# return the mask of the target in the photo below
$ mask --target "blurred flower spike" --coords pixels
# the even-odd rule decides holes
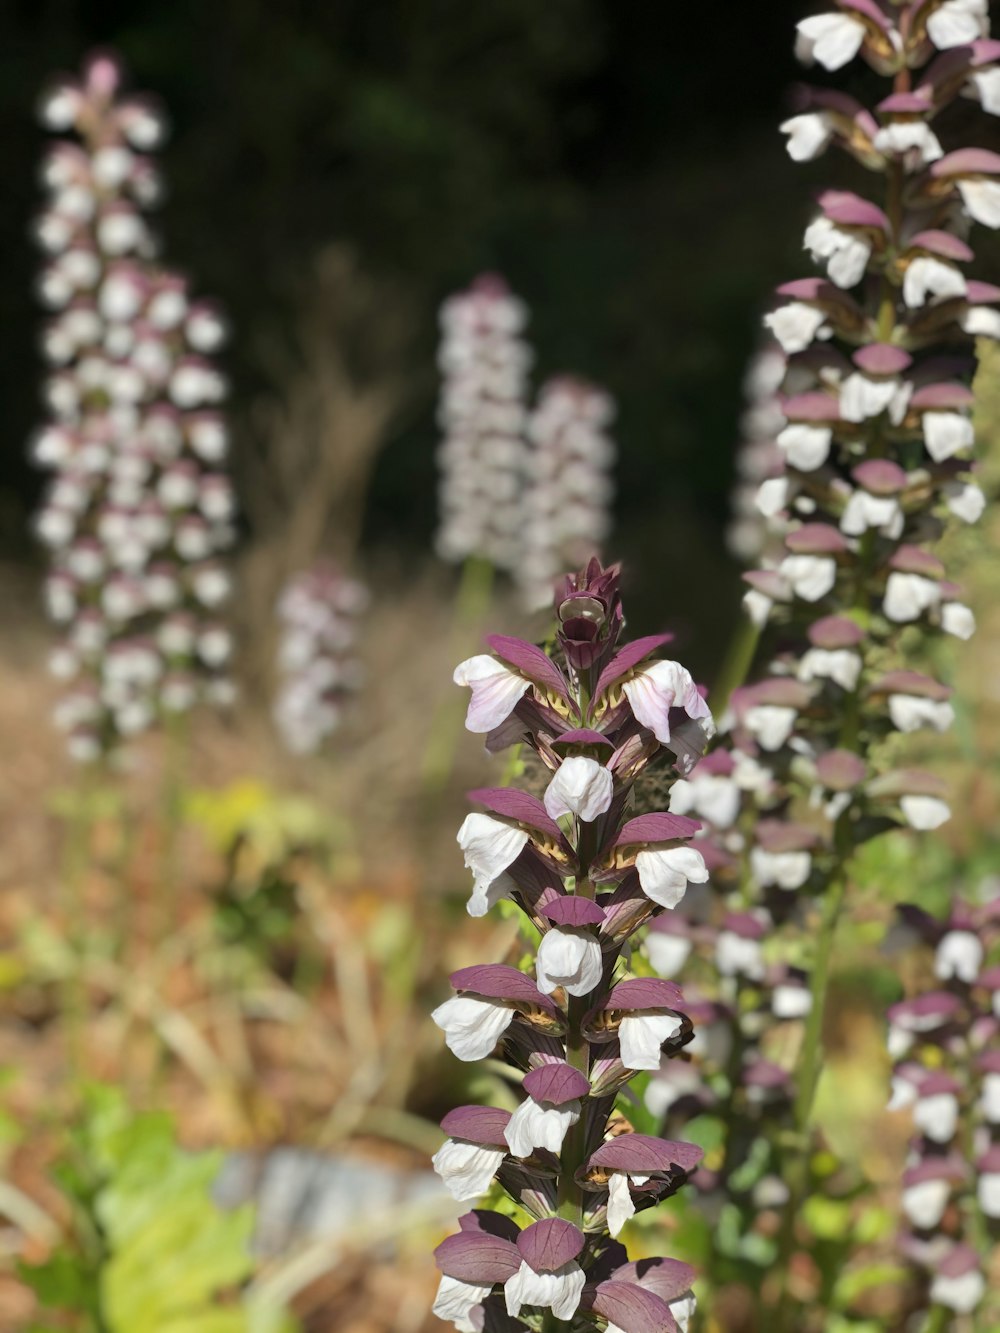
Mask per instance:
[[[472,691],[467,724],[494,752],[516,743],[530,747],[547,774],[543,799],[512,786],[469,793],[478,810],[467,817],[457,837],[474,880],[468,911],[481,916],[501,898],[513,901],[541,934],[531,974],[499,963],[466,967],[451,977],[456,994],[432,1014],[453,1054],[464,1061],[501,1057],[523,1075],[524,1098],[513,1114],[480,1105],[457,1108],[442,1123],[448,1137],[434,1164],[456,1198],[474,1199],[495,1180],[534,1221],[522,1230],[500,1212],[474,1210],[436,1252],[442,1279],[433,1311],[459,1328],[535,1328],[544,1312],[577,1328],[685,1329],[693,1309],[692,1269],[666,1258],[633,1265],[616,1237],[629,1218],[678,1190],[701,1162],[699,1147],[611,1127],[617,1095],[639,1071],[656,1069],[691,1040],[692,1028],[681,989],[669,981],[628,976],[629,945],[638,928],[668,913],[708,871],[691,843],[698,821],[665,812],[633,816],[635,783],[655,763],[671,782],[696,748],[701,754],[713,731],[709,709],[683,666],[654,656],[670,639],[662,634],[625,644],[617,568],[594,561],[560,582],[555,599],[557,630],[550,650],[498,634],[487,639],[491,651],[460,664],[454,678]]]
[[[361,685],[361,668],[356,656],[357,621],[369,601],[366,589],[329,562],[318,562],[314,567],[291,578],[278,601],[277,613],[281,628],[278,656],[280,682],[274,708],[275,722],[288,749],[295,754],[316,753],[342,723],[344,706]]]
[[[48,150],[41,172],[46,198],[34,232],[46,260],[37,290],[50,315],[41,343],[50,370],[44,389],[49,418],[30,446],[34,463],[52,473],[35,526],[52,559],[46,590],[49,613],[64,632],[50,665],[67,689],[55,712],[73,758],[92,762],[168,714],[183,714],[202,699],[225,704],[233,692],[227,673],[233,645],[218,612],[230,592],[230,576],[217,557],[233,536],[234,501],[231,486],[221,467],[227,452],[227,430],[218,409],[227,387],[212,358],[226,339],[226,325],[214,305],[191,297],[186,280],[162,267],[146,211],[160,196],[159,174],[148,153],[163,140],[166,123],[153,101],[122,94],[122,68],[113,56],[99,53],[87,62],[79,79],[56,80],[40,102],[42,124],[63,137]]]

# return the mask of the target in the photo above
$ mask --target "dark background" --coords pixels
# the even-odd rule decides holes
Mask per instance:
[[[809,7],[800,0],[715,4],[597,0],[281,0],[125,0],[121,3],[3,0],[0,16],[0,160],[5,202],[0,219],[0,386],[6,446],[0,454],[0,539],[7,557],[34,559],[27,521],[41,481],[25,463],[23,444],[37,420],[40,365],[32,340],[40,318],[31,289],[38,259],[26,233],[37,202],[36,165],[44,137],[33,121],[38,91],[52,70],[75,69],[86,50],[103,43],[125,55],[135,88],[155,92],[168,107],[172,132],[161,162],[170,191],[161,215],[167,261],[193,273],[197,290],[221,299],[235,327],[228,355],[238,442],[258,398],[282,391],[262,350],[288,338],[314,254],[332,240],[351,244],[364,268],[417,312],[409,356],[416,389],[389,433],[363,520],[366,548],[426,549],[434,524],[434,423],[436,310],[441,298],[487,267],[501,270],[531,308],[539,375],[570,368],[606,384],[619,402],[618,518],[614,548],[637,568],[640,616],[722,622],[738,597],[738,581],[721,544],[743,376],[770,287],[807,271],[800,238],[815,187],[831,178],[831,158],[801,169],[789,163],[777,128],[800,72],[792,57],[794,23]]]

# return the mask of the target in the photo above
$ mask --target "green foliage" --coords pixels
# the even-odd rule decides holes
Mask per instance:
[[[22,1275],[44,1307],[74,1314],[80,1333],[289,1333],[295,1326],[282,1311],[264,1310],[240,1294],[254,1270],[249,1244],[254,1221],[251,1206],[224,1212],[213,1203],[210,1190],[222,1163],[217,1152],[188,1153],[177,1146],[170,1117],[163,1113],[132,1114],[115,1088],[97,1087],[87,1091],[85,1111],[57,1177],[74,1211],[73,1233],[41,1265],[22,1265]],[[43,1333],[47,1325],[37,1323],[31,1333]]]

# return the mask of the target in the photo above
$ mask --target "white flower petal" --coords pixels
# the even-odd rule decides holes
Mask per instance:
[[[553,1272],[537,1273],[523,1260],[519,1271],[504,1283],[505,1301],[508,1314],[517,1318],[523,1305],[550,1308],[558,1319],[570,1320],[576,1312],[586,1280],[585,1272],[573,1261]]]
[[[925,795],[905,795],[900,800],[900,808],[909,827],[924,831],[936,829],[949,820],[951,816],[950,808],[943,800]]]
[[[913,1109],[913,1120],[916,1128],[936,1143],[946,1143],[954,1136],[958,1123],[959,1108],[957,1098],[949,1093],[940,1093],[925,1097],[918,1097]]]
[[[776,309],[764,317],[763,323],[773,334],[786,354],[794,354],[808,348],[824,326],[826,317],[824,311],[816,306],[795,300]]]
[[[468,730],[475,733],[489,732],[506,720],[530,686],[530,682],[491,656],[483,654],[465,660],[455,668],[453,679],[456,684],[469,687],[472,692],[465,724]]]
[[[940,587],[936,582],[919,575],[892,571],[888,577],[883,603],[884,614],[895,623],[908,623],[918,619],[923,612],[940,601]]]
[[[639,852],[635,862],[641,888],[648,898],[666,908],[674,908],[684,896],[688,883],[703,883],[708,881],[708,871],[701,853],[690,847],[677,847],[668,849],[645,849]]]
[[[599,940],[588,930],[569,928],[555,928],[546,932],[539,945],[536,957],[536,977],[539,988],[544,994],[550,994],[561,985],[570,995],[579,996],[588,994],[600,981],[603,969],[603,957]]]
[[[591,822],[610,808],[613,790],[613,776],[607,767],[590,758],[579,756],[571,756],[563,761],[549,783],[544,796],[544,804],[547,812],[554,820],[565,814],[574,814],[585,822]]]
[[[473,893],[468,904],[469,915],[482,916],[496,901],[508,896],[513,883],[502,875],[517,858],[530,838],[525,830],[512,827],[488,815],[473,813],[465,817],[457,835],[457,840],[463,851],[466,866],[474,873]]]
[[[810,17],[798,22],[795,54],[799,60],[808,65],[815,61],[830,71],[835,71],[849,62],[860,49],[865,37],[865,27],[860,21],[842,13],[828,13]]]
[[[961,271],[954,265],[930,256],[919,256],[909,263],[904,274],[903,291],[904,302],[910,309],[922,307],[930,298],[945,299],[966,295],[966,280]]]
[[[986,1289],[985,1278],[980,1271],[974,1269],[957,1277],[949,1277],[938,1272],[932,1278],[930,1290],[930,1300],[960,1314],[970,1314],[981,1301]]]
[[[491,1293],[492,1285],[482,1286],[468,1283],[446,1276],[442,1276],[436,1297],[432,1307],[432,1313],[442,1319],[452,1321],[461,1333],[465,1330],[472,1330],[474,1326],[467,1322],[467,1316],[472,1309],[483,1302]]]
[[[954,708],[947,702],[903,694],[895,694],[888,697],[888,712],[894,726],[901,732],[908,733],[918,730],[926,726],[941,732],[947,731],[954,722]]]
[[[692,948],[692,943],[687,937],[655,931],[647,935],[643,948],[650,964],[657,975],[663,978],[671,978],[679,973],[690,955]]]
[[[946,933],[938,943],[935,955],[935,973],[938,978],[945,981],[956,978],[971,985],[976,979],[984,957],[984,947],[980,939],[973,932],[964,930],[951,930]]]
[[[661,659],[652,663],[624,682],[622,688],[637,721],[651,730],[658,740],[665,744],[670,742],[669,711],[671,707],[681,708],[692,718],[710,718],[710,711],[688,671],[678,663],[667,659]]]
[[[658,1070],[660,1065],[662,1044],[682,1029],[683,1021],[673,1014],[628,1014],[622,1018],[619,1028],[619,1036],[622,1063],[627,1069],[640,1070]]]
[[[912,1225],[920,1229],[930,1229],[937,1226],[943,1216],[951,1194],[951,1186],[947,1180],[939,1179],[925,1181],[903,1188],[901,1199],[903,1210]]]
[[[945,484],[943,491],[948,510],[963,521],[970,524],[977,522],[984,511],[986,503],[985,497],[979,486],[974,483],[955,480]]]
[[[627,1172],[611,1171],[609,1179],[609,1200],[607,1212],[607,1226],[612,1237],[617,1237],[625,1224],[636,1212],[629,1186],[629,1178]]]
[[[767,852],[763,848],[755,846],[751,851],[750,857],[752,873],[758,884],[762,887],[774,885],[786,891],[798,889],[806,882],[811,872],[812,862],[810,853],[804,850],[775,853]]]
[[[789,463],[800,471],[812,471],[824,464],[829,454],[832,438],[832,431],[827,427],[819,427],[798,423],[794,423],[785,427],[777,436],[777,443],[784,452]]]
[[[556,1154],[560,1153],[566,1133],[580,1118],[580,1102],[575,1100],[558,1107],[540,1104],[529,1097],[518,1106],[504,1131],[506,1140],[512,1154],[519,1158],[526,1158],[537,1148],[542,1148]]]
[[[814,602],[820,600],[830,592],[835,585],[837,567],[836,562],[832,557],[803,554],[792,554],[783,559],[779,567],[780,574],[787,579],[796,596],[807,602]]]
[[[970,639],[976,631],[976,625],[975,616],[969,607],[961,603],[950,601],[942,605],[940,616],[943,631],[964,641]]]
[[[940,51],[967,44],[988,35],[989,28],[987,0],[945,0],[927,19],[927,34]]]
[[[833,120],[828,112],[798,114],[779,125],[780,132],[789,135],[786,147],[789,155],[793,161],[800,162],[813,160],[825,150],[833,137],[834,127]]]
[[[969,417],[958,412],[940,411],[928,411],[923,414],[922,425],[925,445],[929,454],[937,463],[955,455],[959,450],[973,446],[975,435],[973,423]]]
[[[488,1190],[495,1174],[506,1155],[504,1149],[448,1139],[432,1158],[432,1165],[453,1197],[459,1201],[478,1199]]]
[[[483,1060],[492,1053],[498,1041],[514,1018],[514,1011],[503,1003],[461,994],[446,1001],[432,1012],[431,1018],[444,1033],[446,1044],[456,1057],[465,1061]]]

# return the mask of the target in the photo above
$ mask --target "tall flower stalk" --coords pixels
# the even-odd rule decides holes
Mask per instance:
[[[457,1200],[476,1201],[495,1181],[517,1205],[516,1213],[474,1208],[435,1252],[442,1277],[434,1311],[461,1330],[574,1328],[643,1333],[687,1329],[694,1303],[688,1265],[665,1258],[631,1262],[617,1237],[630,1217],[675,1192],[700,1162],[700,1148],[631,1131],[620,1095],[638,1071],[655,1069],[690,1040],[692,1028],[679,987],[669,981],[628,975],[629,944],[639,928],[677,907],[688,886],[708,878],[704,859],[689,844],[698,822],[665,812],[634,815],[635,788],[655,764],[669,782],[701,753],[713,727],[706,703],[687,671],[676,662],[652,657],[670,638],[663,635],[620,644],[623,621],[616,568],[603,569],[596,560],[561,584],[555,603],[557,631],[551,651],[503,635],[489,638],[491,651],[459,665],[454,680],[472,690],[466,725],[495,753],[514,743],[529,746],[546,776],[541,796],[511,787],[471,792],[477,810],[466,818],[457,836],[474,879],[469,913],[482,916],[501,899],[513,900],[539,936],[538,948],[522,969],[495,963],[464,968],[450,978],[457,994],[432,1015],[452,1052],[466,1062],[501,1056],[524,1095],[514,1111],[471,1105],[451,1111],[442,1125],[449,1138],[434,1159],[436,1168]]]
[[[293,577],[283,590],[276,609],[281,628],[278,655],[280,682],[274,705],[274,719],[285,745],[294,754],[317,753],[341,725],[345,705],[361,684],[361,666],[356,656],[357,620],[368,602],[365,586],[347,576],[332,562],[320,561]]]
[[[952,724],[948,687],[911,665],[911,654],[942,634],[966,640],[974,631],[974,619],[934,548],[949,525],[977,521],[985,504],[974,475],[971,411],[975,336],[1000,337],[1000,289],[967,276],[972,223],[1000,226],[1000,157],[976,148],[947,149],[938,139],[937,118],[959,95],[978,100],[991,114],[1000,111],[1000,44],[987,39],[986,3],[951,0],[899,4],[841,0],[836,9],[799,23],[797,54],[834,71],[858,56],[892,85],[871,112],[853,98],[827,88],[804,92],[801,110],[782,125],[793,160],[807,161],[836,146],[882,181],[879,202],[847,190],[825,191],[804,244],[824,274],[784,284],[765,322],[788,360],[779,399],[784,423],[776,438],[785,467],[762,483],[757,502],[779,545],[766,567],[747,575],[746,609],[762,634],[751,682],[734,691],[724,726],[726,744],[675,787],[670,809],[703,816],[713,851],[713,879],[726,894],[725,910],[751,915],[755,930],[809,963],[808,994],[802,1002],[802,1041],[791,1075],[792,1117],[783,1155],[785,1195],[779,1266],[786,1280],[801,1205],[810,1187],[811,1125],[822,1056],[822,1030],[835,935],[847,901],[851,858],[857,846],[888,827],[937,828],[949,815],[941,782],[929,774],[893,765],[889,737]],[[799,1327],[786,1282],[781,1313],[786,1327]],[[731,1069],[738,1089],[746,1066]]]
[[[50,420],[33,440],[32,459],[52,474],[37,520],[37,532],[52,556],[46,591],[49,613],[64,632],[50,665],[66,688],[55,721],[68,734],[70,755],[83,762],[101,759],[162,718],[179,719],[200,699],[227,701],[232,690],[225,673],[232,648],[228,629],[217,618],[231,582],[218,557],[232,535],[233,495],[221,465],[227,450],[226,428],[217,411],[226,383],[212,360],[226,333],[215,306],[190,297],[187,280],[159,264],[157,240],[145,215],[161,193],[158,173],[150,154],[164,138],[164,117],[148,100],[121,94],[122,70],[112,57],[100,54],[87,62],[79,79],[58,79],[42,99],[41,117],[45,127],[63,136],[47,153],[41,173],[47,197],[34,232],[47,259],[38,290],[51,315],[41,342],[50,370],[44,391]]]

